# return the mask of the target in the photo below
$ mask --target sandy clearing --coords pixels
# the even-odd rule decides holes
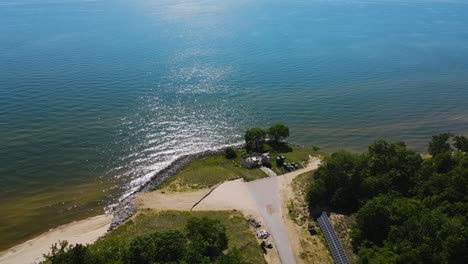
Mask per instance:
[[[256,206],[253,200],[252,200],[246,184],[242,179],[237,179],[231,181],[225,182],[217,187],[214,191],[196,206],[192,210],[240,210],[245,212],[249,214],[257,214]]]
[[[56,243],[60,240],[66,240],[71,244],[87,244],[92,243],[107,232],[107,230],[111,222],[112,216],[110,215],[100,215],[98,216],[79,221],[77,221],[61,226],[54,229],[19,245],[15,246],[4,252],[0,253],[0,263],[4,264],[33,263],[38,263],[43,260],[43,254],[48,253],[52,244]]]
[[[245,182],[241,179],[234,180],[225,182],[221,184],[209,195],[200,202],[193,210],[231,210],[233,209],[242,211],[246,213],[259,216],[257,205],[251,194],[265,188],[262,185],[269,182],[278,183],[275,187],[278,197],[280,194],[278,187],[282,189],[290,185],[293,179],[300,174],[316,169],[320,164],[320,159],[312,157],[309,162],[306,168],[301,169],[276,177],[268,177],[249,182]],[[165,194],[155,195],[154,198],[162,200],[152,201],[158,204],[165,200],[170,200],[165,197],[173,196],[187,197],[189,193],[171,193],[169,194]],[[175,209],[179,205],[175,202],[173,207],[173,203],[167,203],[163,206],[170,207],[167,209]],[[196,192],[199,195],[203,190]],[[204,190],[206,194],[209,190]],[[147,194],[145,192],[145,199]]]
[[[136,209],[170,210],[191,210],[192,206],[195,204],[208,194],[212,189],[203,189],[196,191],[192,192],[172,193],[165,193],[161,191],[156,191],[141,193],[137,194],[135,201]]]

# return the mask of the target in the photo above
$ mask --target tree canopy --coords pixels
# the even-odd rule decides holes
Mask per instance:
[[[461,152],[453,152],[449,141],[451,134],[445,133],[433,137],[428,149],[432,157],[424,160],[416,153],[406,147],[404,143],[379,140],[370,145],[367,154],[356,154],[345,151],[340,151],[325,158],[321,167],[314,173],[314,181],[308,192],[308,200],[311,208],[319,207],[355,215],[356,223],[351,232],[352,241],[360,263],[468,263],[468,232],[467,228],[468,202],[467,192],[468,182],[468,156]],[[460,150],[462,144],[454,147]],[[455,137],[453,145],[457,144]],[[458,142],[463,142],[462,138]]]
[[[259,128],[251,128],[246,131],[245,135],[244,139],[245,137],[246,146],[248,150],[258,151],[262,151],[264,143],[265,143],[266,133],[263,129]]]
[[[453,138],[454,142],[454,146],[458,151],[465,152],[467,155],[468,151],[468,138],[464,137],[466,136],[454,136]]]
[[[158,232],[146,235],[140,236],[130,242],[126,256],[126,263],[130,264],[149,263],[159,262],[162,263],[175,263],[183,258],[184,255],[186,239],[184,234],[178,231],[167,231],[165,232]]]
[[[227,249],[228,243],[226,233],[226,229],[219,220],[215,220],[207,218],[193,218],[188,221],[187,226],[187,235],[189,239],[195,242],[199,243],[200,248],[202,249],[203,255],[207,256],[213,259],[221,255],[223,250]]]
[[[448,141],[452,135],[451,133],[441,133],[443,134],[434,135],[428,147],[428,152],[433,156],[435,156],[439,154],[450,152],[451,148],[451,147]]]
[[[56,264],[102,264],[106,263],[131,264],[153,264],[160,263],[183,264],[187,263],[204,264],[214,263],[223,264],[237,263],[242,264],[248,263],[241,256],[237,249],[230,250],[226,253],[222,253],[228,248],[228,241],[225,227],[219,220],[215,220],[208,218],[190,218],[186,226],[186,232],[174,231],[170,230],[166,231],[157,231],[153,233],[145,234],[132,239],[129,243],[122,243],[121,239],[108,240],[109,244],[99,250],[78,244],[70,247],[66,241],[61,242],[52,246],[52,250],[49,254],[45,255],[45,263]]]
[[[273,142],[278,142],[282,140],[285,140],[288,136],[289,138],[289,127],[286,126],[286,125],[279,123],[272,126],[268,129],[268,134],[270,138]]]

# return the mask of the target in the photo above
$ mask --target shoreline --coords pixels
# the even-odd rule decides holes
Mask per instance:
[[[107,214],[95,216],[86,219],[72,222],[52,229],[40,235],[20,244],[14,246],[0,253],[0,263],[4,264],[15,263],[38,263],[43,260],[43,254],[47,254],[54,243],[57,243],[61,240],[66,240],[71,244],[89,244],[94,242],[106,233],[111,222],[111,215]]]
[[[49,252],[52,245],[60,240],[66,240],[71,244],[87,244],[92,243],[130,218],[137,212],[137,207],[135,201],[139,193],[149,192],[167,179],[173,176],[187,164],[194,160],[204,158],[209,156],[223,154],[225,146],[218,149],[208,150],[179,157],[166,167],[153,175],[146,183],[114,205],[103,214],[61,225],[19,244],[0,252],[0,263],[19,263],[18,260],[22,263],[38,263],[43,260],[42,254]],[[240,149],[245,145],[239,144],[230,146]],[[304,148],[305,146],[297,144],[290,143],[288,144]]]
[[[150,191],[169,178],[173,176],[187,164],[194,160],[203,158],[214,155],[218,155],[224,153],[224,149],[227,147],[232,147],[239,150],[245,147],[245,144],[236,144],[234,145],[228,145],[219,148],[186,155],[179,157],[166,167],[153,175],[150,180],[141,186],[135,191],[124,198],[111,208],[109,212],[113,214],[113,219],[108,231],[110,231],[126,221],[136,213],[136,209],[134,201],[138,193]],[[308,148],[304,145],[286,142],[290,145],[302,148]]]
[[[227,146],[218,149],[208,150],[196,153],[184,155],[175,160],[165,168],[155,173],[151,178],[151,179],[141,186],[135,191],[124,198],[111,208],[109,211],[113,216],[108,232],[122,224],[136,213],[135,200],[137,194],[143,192],[149,192],[167,179],[173,176],[187,164],[194,160],[204,158],[209,156],[222,154]],[[240,144],[231,146],[238,149],[242,148],[245,144]]]
[[[106,213],[80,220],[76,220],[66,224],[55,227],[26,241],[22,242],[0,252],[0,263],[38,263],[43,260],[43,254],[49,253],[51,245],[61,240],[66,240],[71,244],[87,244],[92,243],[133,216],[136,212],[134,201],[138,193],[150,191],[167,179],[173,176],[184,166],[194,160],[214,155],[223,154],[225,146],[218,149],[208,150],[196,153],[184,155],[171,162],[168,166],[157,172],[145,183],[136,190],[105,211]],[[242,148],[244,144],[229,145],[236,148]]]

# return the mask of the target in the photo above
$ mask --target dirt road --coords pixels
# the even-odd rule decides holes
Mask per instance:
[[[281,190],[290,183],[293,178],[303,173],[316,169],[321,162],[317,159],[312,159],[306,168],[291,172],[279,177],[270,177],[246,183],[248,189],[252,198],[255,202],[258,211],[263,219],[271,234],[275,245],[279,254],[281,263],[286,264],[294,264],[296,263],[294,255],[289,240],[290,242],[283,218],[288,217],[286,212],[282,212],[282,203]]]
[[[291,248],[286,230],[282,219],[283,215],[280,198],[280,177],[270,177],[247,183],[247,187],[253,200],[255,201],[258,211],[263,219],[264,223],[270,232],[274,243],[278,251],[281,263],[286,264],[291,264],[296,263]]]

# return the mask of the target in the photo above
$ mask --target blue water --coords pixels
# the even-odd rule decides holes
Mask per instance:
[[[308,145],[320,145],[326,152],[342,148],[361,151],[374,139],[404,140],[411,147],[423,153],[431,135],[441,132],[468,133],[468,2],[460,0],[367,0],[303,1],[205,0],[201,1],[175,0],[95,0],[0,0],[0,212],[0,249],[60,224],[100,213],[103,207],[134,189],[178,156],[241,141],[243,131],[250,126],[264,126],[283,121],[292,129],[291,141]]]

